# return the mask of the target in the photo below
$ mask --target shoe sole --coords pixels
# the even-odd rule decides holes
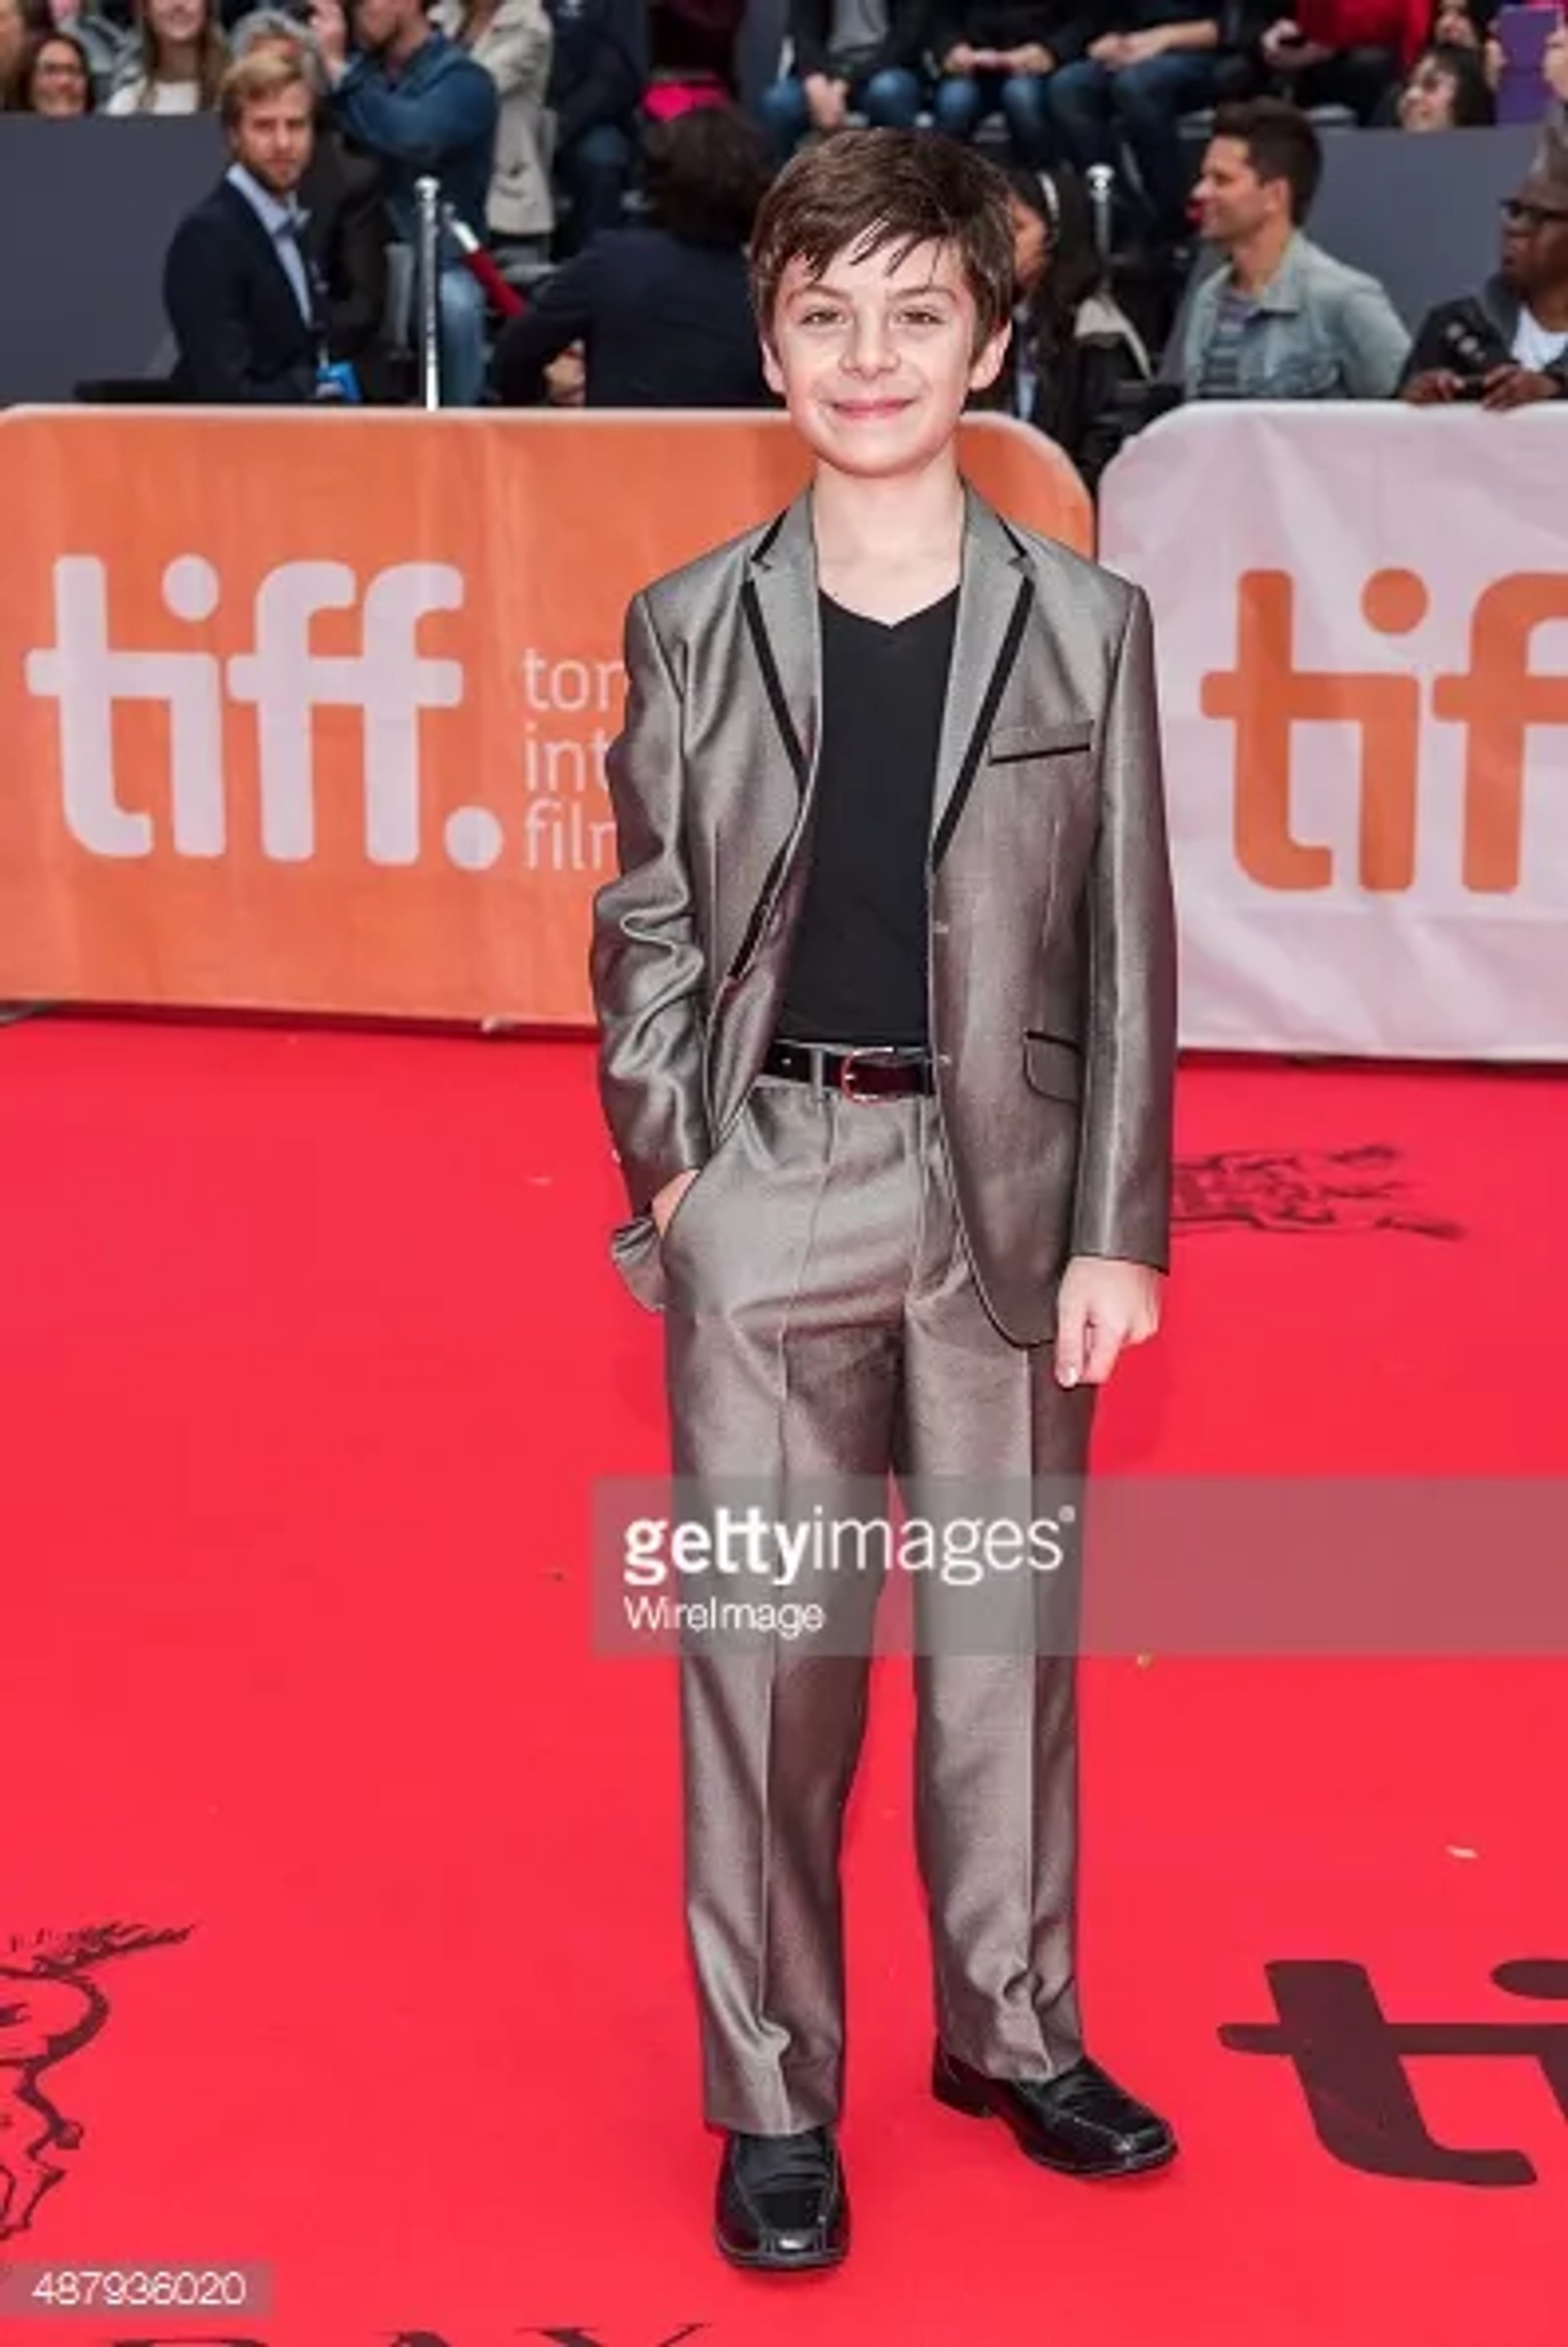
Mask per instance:
[[[1008,2131],[1019,2150],[1031,2163],[1052,2172],[1087,2181],[1106,2181],[1155,2172],[1175,2162],[1180,2148],[1174,2141],[1101,2167],[1086,2167],[1054,2157],[1025,2140],[1003,2112],[985,2103],[979,2103],[933,2086],[934,2099],[942,2106],[972,2119],[999,2120]]]
[[[738,2250],[727,2244],[722,2236],[715,2233],[715,2245],[722,2258],[738,2270],[789,2274],[816,2272],[832,2269],[842,2263],[849,2253],[847,2246],[784,2259],[772,2257],[764,2252],[749,2252]]]

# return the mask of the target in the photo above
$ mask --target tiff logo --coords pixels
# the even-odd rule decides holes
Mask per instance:
[[[1441,2144],[1430,2133],[1406,2067],[1411,2060],[1513,2058],[1536,2064],[1563,2116],[1568,2118],[1568,2022],[1539,2014],[1504,2021],[1391,2020],[1385,2014],[1367,1971],[1359,1964],[1337,1960],[1270,1963],[1265,1970],[1278,2017],[1271,2023],[1227,2024],[1218,2031],[1221,2044],[1236,2053],[1282,2057],[1295,2067],[1319,2143],[1339,2162],[1369,2174],[1408,2180],[1490,2188],[1525,2187],[1536,2181],[1536,2170],[1524,2152],[1507,2147],[1456,2147]],[[1568,1961],[1528,1958],[1498,1964],[1490,1977],[1510,1996],[1539,2003],[1568,2000]]]
[[[1235,727],[1235,849],[1240,867],[1258,885],[1274,890],[1321,890],[1335,879],[1332,852],[1297,836],[1292,821],[1291,751],[1298,724],[1352,723],[1359,737],[1358,879],[1363,889],[1397,892],[1410,889],[1416,876],[1423,690],[1418,674],[1299,668],[1295,658],[1295,582],[1288,573],[1257,569],[1238,579],[1236,664],[1204,676],[1199,697],[1203,713]],[[1568,677],[1532,670],[1532,638],[1542,625],[1568,620],[1568,575],[1522,573],[1499,579],[1481,592],[1471,614],[1468,666],[1432,680],[1431,716],[1465,729],[1461,855],[1462,885],[1471,892],[1509,893],[1520,886],[1526,758],[1532,729],[1568,726]],[[1361,594],[1361,614],[1373,631],[1389,638],[1411,635],[1428,617],[1431,600],[1425,581],[1410,570],[1390,569],[1369,577]]]
[[[107,2347],[268,2347],[268,2342],[231,2334],[175,2337],[164,2334],[115,2339]],[[572,2324],[554,2327],[530,2327],[514,2335],[551,2342],[551,2347],[612,2347],[612,2342],[599,2331]],[[451,2347],[445,2335],[425,2331],[401,2331],[390,2341],[390,2347]],[[645,2342],[643,2347],[680,2347],[711,2327],[699,2321],[681,2324],[655,2342]],[[626,2333],[619,2333],[614,2346],[634,2347]]]
[[[363,593],[358,651],[331,656],[311,649],[314,615],[361,607],[360,579],[349,566],[331,560],[292,560],[266,572],[256,593],[251,648],[224,661],[199,649],[130,650],[110,642],[106,564],[96,557],[70,555],[53,563],[55,643],[29,651],[25,663],[28,692],[56,704],[66,824],[80,846],[103,857],[146,857],[154,848],[154,818],[122,803],[117,788],[113,722],[117,706],[154,702],[168,712],[173,850],[183,857],[219,858],[227,851],[228,818],[222,746],[224,697],[255,711],[261,847],[270,861],[307,862],[317,845],[313,712],[333,707],[362,713],[365,855],[376,866],[413,865],[420,856],[420,710],[456,707],[464,693],[462,663],[418,654],[418,626],[426,614],[463,608],[463,574],[446,564],[402,563],[374,573]],[[219,575],[206,559],[187,555],[169,563],[160,584],[165,610],[192,627],[209,620],[222,600]]]

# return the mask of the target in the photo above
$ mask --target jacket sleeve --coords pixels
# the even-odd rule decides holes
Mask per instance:
[[[1116,659],[1106,710],[1101,756],[1101,815],[1088,885],[1089,988],[1083,1132],[1071,1252],[1168,1267],[1173,1178],[1174,1093],[1176,1055],[1176,931],[1168,847],[1152,620],[1146,597],[1135,588]]]
[[[802,81],[811,75],[827,73],[829,66],[830,11],[823,0],[792,0],[788,20],[794,75]]]
[[[932,0],[893,0],[887,36],[878,58],[879,69],[920,70],[934,39]]]
[[[1382,287],[1369,279],[1348,289],[1339,308],[1338,331],[1348,396],[1357,399],[1387,400],[1397,391],[1411,348],[1411,336]]]
[[[335,99],[341,120],[359,145],[374,154],[435,169],[446,154],[477,145],[494,132],[498,105],[494,85],[484,69],[465,59],[463,68],[444,73],[426,90],[408,93],[366,77],[361,60],[355,60],[339,86]]]
[[[940,67],[953,47],[969,40],[969,9],[965,0],[935,0],[929,29],[930,52]]]
[[[502,405],[521,407],[535,403],[543,397],[545,368],[574,343],[588,340],[596,313],[596,291],[602,275],[603,244],[596,241],[540,285],[522,314],[511,320],[499,336],[494,364],[494,384]]]
[[[344,192],[331,253],[325,257],[329,266],[327,327],[331,354],[335,358],[351,361],[363,355],[380,342],[387,308],[389,221],[379,172],[368,158],[348,157],[344,175]]]
[[[1450,302],[1436,306],[1428,312],[1420,325],[1415,339],[1400,372],[1395,390],[1400,392],[1420,374],[1451,368],[1452,360],[1445,336],[1445,329],[1459,311],[1461,304]]]
[[[683,779],[682,708],[679,686],[643,595],[628,610],[625,632],[627,697],[623,728],[606,756],[606,779],[616,831],[618,876],[596,896],[590,958],[591,986],[599,1028],[599,1091],[634,1214],[645,1213],[656,1194],[677,1174],[700,1166],[712,1147],[702,1084],[707,967],[695,928],[690,884],[682,849]]]

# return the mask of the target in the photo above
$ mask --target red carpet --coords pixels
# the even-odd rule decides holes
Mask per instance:
[[[1568,1958],[1568,1886],[1561,1859],[1564,1662],[1101,1661],[1087,1668],[1084,1982],[1095,2049],[1178,2121],[1186,2157],[1169,2175],[1095,2191],[1029,2170],[1002,2136],[934,2109],[924,2093],[929,2005],[908,1824],[905,1671],[887,1666],[851,1835],[853,2260],[840,2276],[783,2288],[729,2276],[706,2238],[715,2149],[701,2129],[679,1927],[672,1691],[665,1665],[592,1655],[585,1530],[592,1478],[659,1467],[657,1327],[621,1296],[601,1244],[618,1203],[584,1046],[42,1020],[0,1033],[0,1527],[6,1566],[0,1624],[0,2260],[107,2268],[270,2265],[272,2312],[13,2317],[4,2341],[257,2340],[270,2347],[485,2347],[539,2335],[586,2346],[1011,2347],[1055,2339],[1108,2347],[1546,2347],[1563,2335],[1556,2216],[1568,2178],[1564,2065],[1568,2007],[1493,1984],[1499,1964]],[[1247,1153],[1192,1173],[1165,1338],[1129,1364],[1104,1417],[1104,1460],[1221,1471],[1553,1474],[1563,1467],[1560,1331],[1568,1300],[1562,1174],[1568,1082],[1543,1076],[1206,1066],[1183,1077],[1182,1154]],[[1404,2074],[1438,2146],[1523,2154],[1525,2180],[1492,2187],[1369,2175],[1324,2147],[1294,2067],[1222,2034],[1274,2018],[1268,1965],[1360,1965],[1391,2022],[1559,2027],[1483,2059],[1426,2042]],[[1392,2087],[1346,2039],[1319,2118],[1403,2157]],[[1339,1195],[1394,1181],[1415,1228],[1382,1227],[1390,1200]],[[1398,1153],[1369,1166],[1324,1156],[1378,1143]]]

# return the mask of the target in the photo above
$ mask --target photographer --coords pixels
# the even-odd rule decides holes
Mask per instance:
[[[1412,405],[1435,405],[1470,400],[1496,412],[1568,396],[1568,142],[1561,132],[1549,130],[1518,193],[1504,203],[1500,269],[1476,296],[1438,306],[1424,321],[1398,391]]]

